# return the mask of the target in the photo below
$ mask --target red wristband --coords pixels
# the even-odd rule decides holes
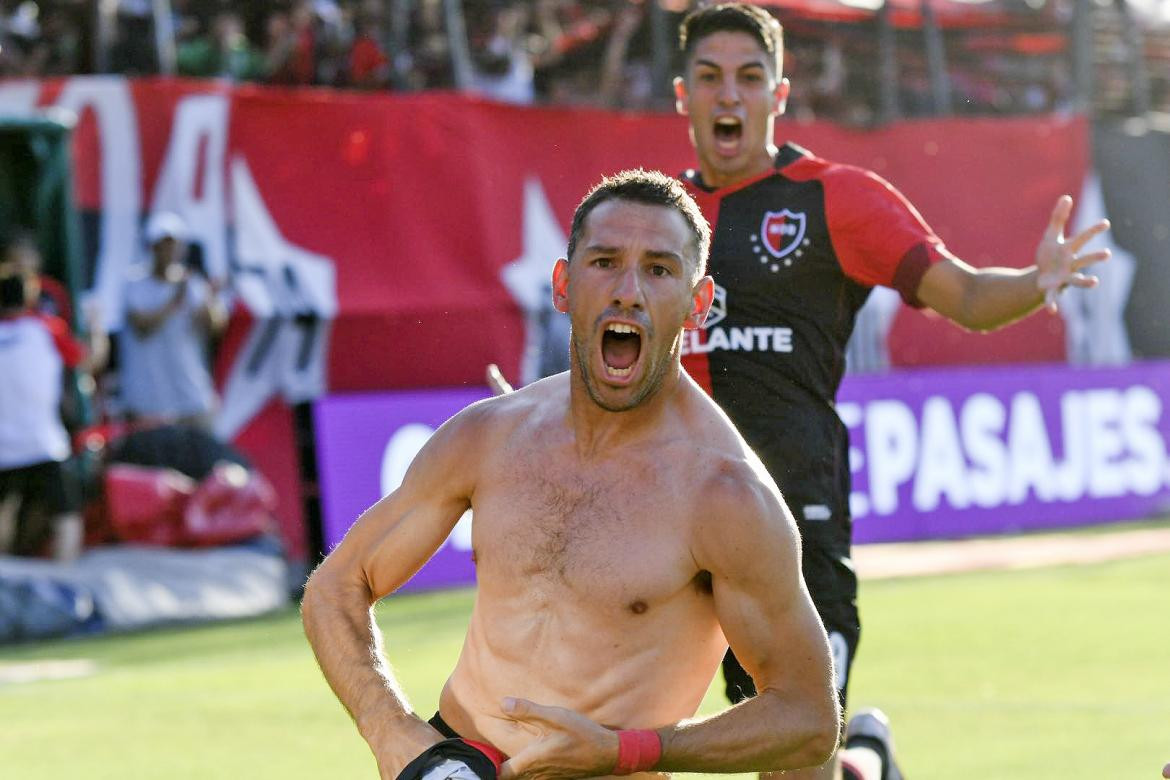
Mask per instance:
[[[617,762],[612,772],[616,775],[626,775],[649,770],[655,766],[661,757],[662,746],[660,737],[656,731],[648,729],[622,730],[618,731],[619,741],[619,748]]]

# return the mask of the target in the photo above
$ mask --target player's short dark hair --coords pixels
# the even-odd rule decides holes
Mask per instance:
[[[782,74],[783,46],[783,30],[777,19],[760,7],[738,3],[724,3],[700,8],[687,15],[681,23],[679,31],[679,47],[688,63],[695,48],[702,39],[717,32],[743,32],[753,37],[765,52],[773,57],[777,78]]]
[[[705,273],[707,256],[710,243],[710,228],[696,203],[679,181],[660,172],[641,169],[632,169],[607,177],[591,189],[578,206],[573,217],[567,248],[567,258],[571,262],[584,229],[584,224],[589,214],[599,205],[610,200],[619,200],[674,209],[682,215],[692,234],[699,274]]]

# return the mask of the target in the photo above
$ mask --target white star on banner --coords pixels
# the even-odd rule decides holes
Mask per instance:
[[[540,182],[533,177],[525,181],[523,203],[522,254],[501,269],[501,280],[525,314],[525,345],[521,365],[521,382],[525,384],[540,378],[541,357],[551,330],[546,324],[550,317],[564,317],[552,309],[551,294],[551,272],[556,259],[565,255],[567,239],[552,211]]]
[[[1129,362],[1132,356],[1124,315],[1136,269],[1136,261],[1133,255],[1113,242],[1109,232],[1093,240],[1085,250],[1107,248],[1112,252],[1109,260],[1086,269],[1087,273],[1098,276],[1101,284],[1095,289],[1089,290],[1069,287],[1058,299],[1059,309],[1065,320],[1068,359],[1070,363],[1084,365],[1119,365]],[[1075,218],[1067,233],[1073,235],[1108,216],[1098,175],[1091,171],[1086,177],[1077,205]]]

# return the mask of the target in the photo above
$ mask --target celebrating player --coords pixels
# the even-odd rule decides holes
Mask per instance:
[[[705,7],[686,17],[679,33],[686,71],[675,82],[678,111],[688,116],[699,166],[683,178],[714,226],[710,262],[717,304],[706,329],[686,334],[683,365],[714,397],[762,459],[794,513],[803,539],[803,572],[812,597],[829,633],[842,705],[861,628],[856,607],[857,582],[851,560],[850,478],[847,431],[833,409],[855,316],[875,284],[894,288],[911,306],[931,308],[968,329],[984,331],[1001,327],[1047,304],[1054,309],[1058,292],[1067,286],[1090,287],[1098,281],[1080,271],[1108,256],[1107,251],[1085,251],[1088,241],[1108,227],[1104,221],[1067,240],[1062,234],[1073,205],[1070,197],[1059,198],[1037,248],[1034,267],[974,269],[948,251],[910,203],[888,183],[869,171],[824,160],[793,144],[773,145],[774,119],[784,111],[790,83],[782,77],[782,34],[778,22],[764,11],[750,5],[730,4]],[[888,724],[880,713],[866,713],[851,729],[852,743],[874,747],[885,766],[883,779],[900,776],[890,753]],[[733,702],[755,694],[758,671],[751,661],[729,653],[724,666],[728,694]],[[860,753],[846,766],[857,776],[875,776],[855,763],[872,758]],[[832,763],[809,776],[834,777]]]
[[[305,629],[324,674],[372,749],[383,777],[576,777],[656,771],[723,772],[788,769],[823,764],[837,744],[839,711],[833,688],[829,644],[800,575],[800,543],[793,520],[767,473],[722,412],[680,367],[681,336],[703,324],[714,289],[704,270],[710,229],[681,183],[661,174],[634,171],[604,181],[584,199],[574,215],[567,253],[553,268],[554,305],[572,319],[571,370],[467,408],[442,426],[415,459],[400,488],[367,511],[309,580],[303,603]],[[439,698],[439,713],[428,722],[414,715],[385,661],[371,609],[376,600],[400,587],[433,554],[468,507],[475,511],[473,542],[479,588],[462,653]],[[729,643],[755,675],[761,694],[712,718],[692,720]]]

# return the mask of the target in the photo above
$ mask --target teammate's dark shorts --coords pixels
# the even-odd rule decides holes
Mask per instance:
[[[802,538],[802,570],[813,603],[825,626],[833,657],[836,676],[835,684],[842,708],[846,706],[849,675],[860,639],[860,625],[857,607],[857,581],[847,542],[842,544],[840,529],[820,522],[797,522]],[[723,663],[727,697],[733,704],[757,694],[754,683],[729,649]],[[794,513],[799,512],[802,504],[787,497]]]
[[[79,487],[67,464],[55,461],[46,461],[12,469],[0,470],[0,503],[15,494],[20,496],[20,506],[16,531],[12,552],[18,555],[38,555],[52,532],[51,519],[65,513],[77,511],[80,506]]]

